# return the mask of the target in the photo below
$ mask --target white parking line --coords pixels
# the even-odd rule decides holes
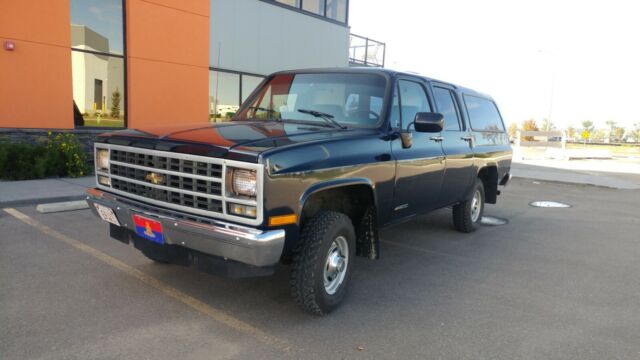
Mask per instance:
[[[265,344],[285,352],[292,352],[292,347],[283,340],[268,334],[254,326],[232,316],[201,301],[179,290],[164,283],[158,279],[130,266],[125,263],[79,241],[63,234],[43,224],[23,213],[13,208],[3,208],[4,212],[52,237],[65,243],[70,246],[87,254],[127,274],[160,291],[166,295],[182,303],[214,320],[238,331],[254,338]]]

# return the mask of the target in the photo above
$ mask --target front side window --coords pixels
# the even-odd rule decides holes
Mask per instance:
[[[74,103],[74,122],[76,126],[115,127],[125,127],[125,86],[124,71],[125,67],[124,52],[124,29],[122,0],[71,0],[70,5],[73,97]]]
[[[400,122],[401,126],[405,127],[410,124],[414,120],[417,113],[420,112],[431,112],[431,107],[424,87],[417,82],[405,80],[401,80],[398,82],[399,102],[399,108]],[[394,113],[393,106],[392,107],[392,118]]]
[[[434,87],[433,90],[434,100],[439,112],[444,116],[444,130],[453,131],[461,131],[460,120],[454,96],[451,90],[440,87]]]
[[[283,74],[274,76],[265,83],[250,103],[244,105],[243,109],[235,119],[240,120],[271,120],[305,122],[331,125],[328,117],[343,126],[364,127],[373,127],[379,124],[382,110],[382,105],[387,81],[383,76],[367,74],[318,73],[316,74]]]
[[[471,128],[477,131],[504,131],[504,126],[498,110],[494,102],[488,99],[469,95],[464,95],[464,101],[469,117]]]

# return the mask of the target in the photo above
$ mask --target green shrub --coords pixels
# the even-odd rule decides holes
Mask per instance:
[[[89,170],[86,157],[82,150],[79,142],[73,134],[59,134],[54,136],[50,132],[46,141],[38,144],[0,142],[0,179],[17,180],[32,179],[56,176],[62,176],[79,177],[88,174]]]

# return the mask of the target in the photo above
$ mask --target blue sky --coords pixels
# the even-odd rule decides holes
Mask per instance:
[[[123,53],[123,35],[122,0],[71,0],[71,24],[84,25],[89,27],[93,30],[109,39],[110,52],[121,54]]]

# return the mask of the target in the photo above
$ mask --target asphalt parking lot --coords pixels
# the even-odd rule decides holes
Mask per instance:
[[[382,232],[381,261],[358,259],[349,296],[341,309],[321,319],[303,314],[289,298],[288,268],[282,266],[273,277],[236,280],[218,277],[176,266],[154,264],[132,248],[109,239],[107,225],[97,220],[88,210],[42,215],[32,207],[18,208],[19,213],[0,212],[0,359],[219,359],[280,358],[525,359],[640,359],[640,192],[515,179],[499,199],[499,205],[489,205],[484,214],[508,219],[506,226],[484,227],[474,234],[459,234],[452,229],[449,210],[445,209]],[[528,206],[533,200],[554,200],[572,204],[570,209],[544,209]],[[15,214],[26,214],[22,222]]]

